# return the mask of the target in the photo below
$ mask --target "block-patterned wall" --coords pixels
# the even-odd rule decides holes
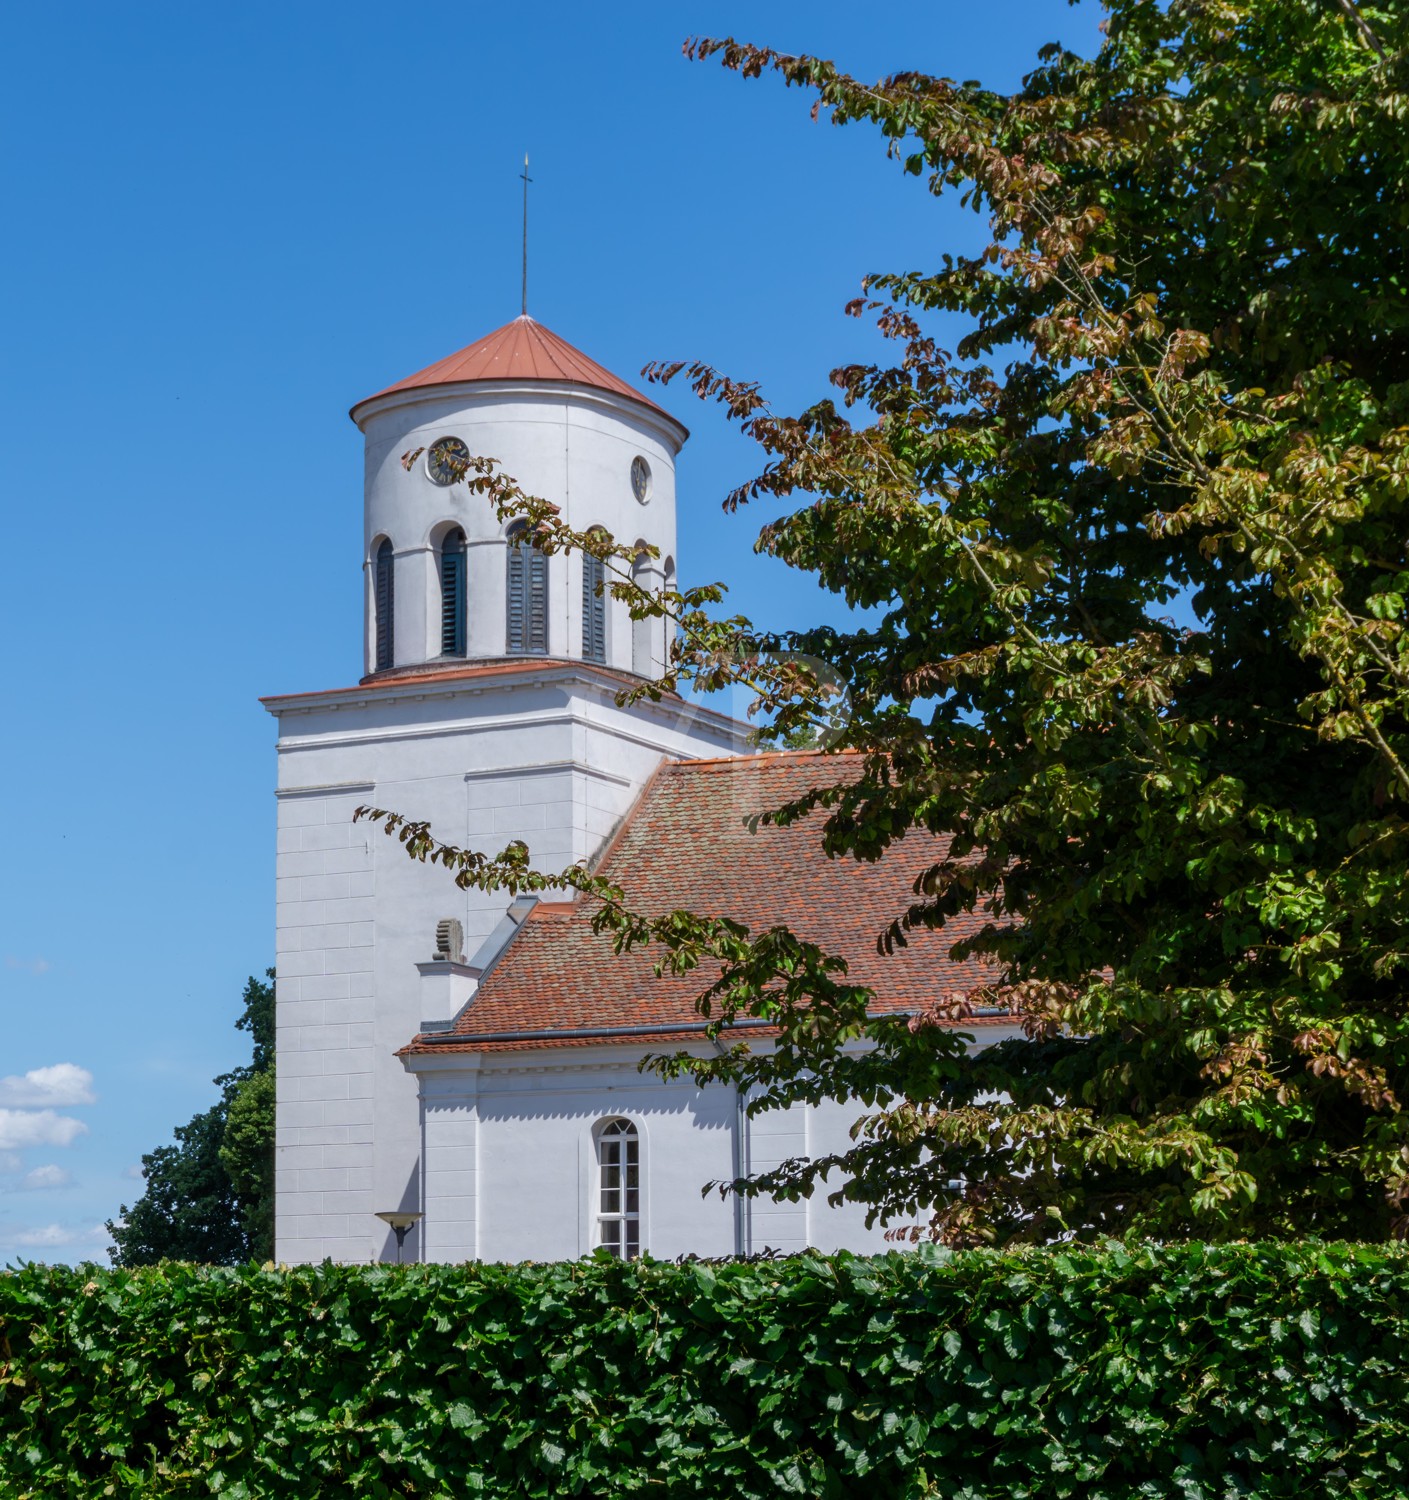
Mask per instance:
[[[285,793],[279,797],[276,924],[278,1006],[276,1254],[280,1260],[359,1259],[366,1254],[372,1186],[373,1116],[373,872],[369,830],[352,822],[353,809],[364,799],[365,788]]]

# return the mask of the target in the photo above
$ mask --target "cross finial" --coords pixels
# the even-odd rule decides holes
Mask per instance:
[[[527,249],[528,214],[528,186],[531,180],[528,173],[529,157],[525,152],[524,167],[521,177],[524,184],[523,195],[522,279],[522,294],[521,311],[523,315],[527,316],[527,270],[528,266]]]

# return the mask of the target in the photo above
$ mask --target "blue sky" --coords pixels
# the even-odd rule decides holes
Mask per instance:
[[[233,1025],[244,980],[273,957],[274,727],[258,696],[350,684],[360,672],[361,439],[345,414],[351,403],[502,324],[518,312],[520,161],[532,156],[530,311],[628,379],[650,358],[699,358],[763,384],[782,409],[822,394],[828,368],[875,352],[875,335],[840,311],[867,271],[919,268],[978,241],[979,222],[900,173],[873,132],[811,123],[808,96],[681,57],[686,35],[729,35],[829,57],[866,78],[908,68],[1013,87],[1047,39],[1093,50],[1099,13],[1091,0],[839,4],[375,5],[363,2],[109,5],[22,6],[9,17],[0,102],[0,186],[9,212],[0,252],[3,488],[10,549],[0,613],[9,652],[2,747],[8,831],[0,874],[0,1260],[103,1258],[102,1222],[140,1194],[136,1163],[216,1094],[210,1079],[248,1055]],[[750,472],[751,450],[715,413],[675,389],[662,398],[694,431],[679,468],[681,580],[727,580],[733,608],[780,628],[836,612],[807,581],[750,554],[756,519],[722,516],[717,500]]]

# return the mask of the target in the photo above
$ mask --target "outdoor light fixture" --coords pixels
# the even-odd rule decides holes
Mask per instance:
[[[396,1237],[397,1251],[397,1263],[402,1264],[402,1248],[406,1235],[413,1226],[425,1216],[420,1211],[383,1211],[376,1213],[376,1217],[388,1225],[393,1231]]]

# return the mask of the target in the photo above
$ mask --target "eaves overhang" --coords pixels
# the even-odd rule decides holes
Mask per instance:
[[[504,399],[535,400],[541,403],[576,404],[588,409],[604,410],[646,428],[676,454],[688,439],[690,430],[679,420],[654,404],[577,382],[530,379],[509,379],[489,381],[462,381],[389,392],[366,398],[351,408],[348,415],[363,432],[368,419],[384,412],[417,406],[456,404],[471,407]]]

